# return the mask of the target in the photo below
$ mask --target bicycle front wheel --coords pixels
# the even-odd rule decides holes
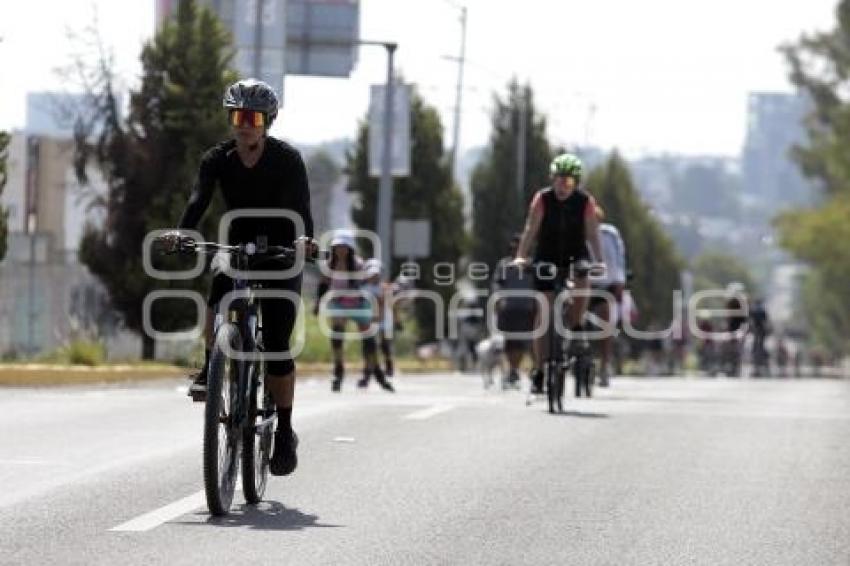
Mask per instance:
[[[248,424],[243,431],[242,462],[242,480],[243,490],[246,502],[250,504],[256,504],[262,501],[268,480],[273,438],[274,421],[265,422],[273,417],[275,409],[270,393],[266,391],[264,386],[265,376],[262,372],[263,362],[259,361],[254,363],[254,370],[261,372],[252,383],[248,409]]]
[[[232,503],[237,476],[241,436],[235,411],[238,395],[239,363],[225,355],[224,347],[229,344],[232,349],[238,352],[241,348],[241,338],[235,325],[228,323],[219,328],[210,358],[204,424],[203,455],[203,471],[206,499],[210,513],[218,517],[228,513]]]

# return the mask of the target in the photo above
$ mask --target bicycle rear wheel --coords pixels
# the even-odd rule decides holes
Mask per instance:
[[[227,514],[231,506],[236,483],[241,436],[234,412],[238,397],[239,371],[239,363],[225,355],[224,346],[228,343],[233,350],[241,350],[241,338],[235,325],[229,323],[221,326],[217,332],[215,344],[210,356],[204,423],[203,454],[203,471],[206,499],[210,513],[219,516]]]
[[[580,397],[583,395],[589,398],[592,394],[593,366],[592,362],[582,355],[575,359],[574,371],[575,385],[575,396]]]
[[[274,420],[267,422],[275,413],[275,407],[270,394],[264,387],[265,375],[263,371],[263,361],[254,362],[254,371],[262,372],[253,382],[249,400],[247,426],[243,429],[242,464],[242,482],[244,495],[247,503],[256,504],[262,501],[268,480],[273,437]],[[257,426],[261,422],[265,422],[258,430]]]
[[[556,364],[551,360],[546,362],[545,367],[545,384],[548,402],[549,412],[554,414],[557,410],[557,380],[558,382]]]

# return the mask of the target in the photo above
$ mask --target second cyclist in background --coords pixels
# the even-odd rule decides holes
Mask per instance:
[[[577,156],[566,153],[555,157],[550,166],[551,186],[537,191],[532,199],[515,260],[516,265],[523,266],[528,263],[528,255],[533,242],[537,242],[534,259],[536,265],[546,264],[552,267],[544,273],[541,269],[535,269],[535,289],[543,293],[545,305],[541,307],[550,313],[553,305],[555,284],[558,279],[568,276],[572,267],[580,262],[590,263],[588,244],[595,258],[602,258],[599,226],[594,198],[579,187],[583,170],[582,162]],[[532,393],[543,393],[543,363],[548,355],[548,333],[545,333],[534,342],[535,368],[532,372]],[[570,306],[568,319],[571,332],[581,334],[589,297],[578,292]],[[574,277],[574,283],[577,290],[589,290],[589,280],[587,276]],[[583,340],[571,340],[569,356],[580,348],[587,348]],[[538,327],[541,315],[538,311],[536,327]],[[550,324],[548,331],[553,331],[554,324]]]
[[[613,224],[602,222],[606,215],[601,207],[597,207],[597,216],[601,223],[599,227],[601,239],[602,255],[601,259],[605,264],[607,268],[605,277],[593,280],[592,285],[596,289],[608,292],[613,296],[614,305],[609,298],[594,296],[591,300],[589,309],[612,327],[618,326],[622,301],[626,283],[626,254],[625,245],[618,230]],[[600,386],[607,387],[609,383],[611,361],[614,343],[614,336],[609,336],[601,340]]]

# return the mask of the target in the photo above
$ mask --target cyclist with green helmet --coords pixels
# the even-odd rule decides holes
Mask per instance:
[[[582,161],[574,154],[564,153],[554,158],[550,166],[552,185],[537,191],[531,201],[525,225],[514,262],[521,266],[528,264],[528,255],[533,242],[537,242],[534,258],[535,264],[549,264],[551,269],[535,269],[535,289],[543,294],[545,302],[544,308],[551,312],[556,281],[567,275],[572,267],[580,263],[590,264],[588,244],[595,258],[602,258],[599,227],[595,199],[579,187],[583,170]],[[531,372],[532,392],[542,394],[543,384],[542,362],[548,354],[548,332],[534,340],[535,369]],[[588,302],[588,296],[576,296],[570,306],[568,323],[572,332],[581,331]],[[589,286],[588,276],[578,273],[574,278],[576,289],[587,290]],[[571,341],[571,348],[581,347],[578,341]],[[539,326],[540,316],[538,311],[535,328]]]

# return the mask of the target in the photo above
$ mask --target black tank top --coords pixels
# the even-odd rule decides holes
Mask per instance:
[[[549,187],[540,191],[539,195],[543,205],[543,219],[541,224],[535,256],[535,262],[550,262],[562,267],[569,265],[574,259],[589,259],[586,242],[585,215],[590,197],[584,190],[577,189],[566,199],[562,201],[558,200],[553,189]]]

